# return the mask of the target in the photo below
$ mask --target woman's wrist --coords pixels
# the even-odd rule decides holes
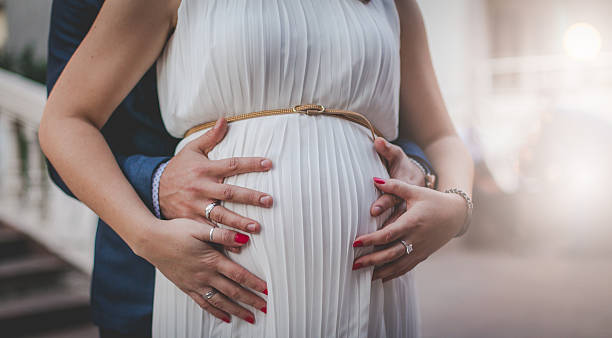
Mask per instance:
[[[462,206],[460,210],[462,210],[461,216],[458,218],[462,220],[461,225],[454,233],[455,233],[454,237],[459,237],[463,235],[467,230],[471,222],[473,207],[472,200],[468,193],[460,189],[456,188],[450,188],[443,191],[447,194],[452,197],[456,200],[460,202]]]
[[[157,242],[155,239],[159,230],[168,221],[161,220],[151,215],[137,224],[141,224],[134,230],[134,234],[130,240],[126,241],[134,253],[140,257],[147,260],[148,254],[152,250],[151,246]]]

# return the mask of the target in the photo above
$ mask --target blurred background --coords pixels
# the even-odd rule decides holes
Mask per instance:
[[[612,0],[424,0],[419,1],[425,18],[434,65],[451,116],[476,161],[474,219],[470,231],[441,250],[416,268],[424,337],[612,337],[612,209],[609,201],[612,194],[612,107]],[[0,327],[9,332],[11,327],[30,328],[26,335],[40,337],[96,337],[96,331],[88,320],[88,278],[91,273],[95,217],[89,210],[64,195],[49,181],[35,133],[45,100],[45,58],[51,0],[0,0]]]

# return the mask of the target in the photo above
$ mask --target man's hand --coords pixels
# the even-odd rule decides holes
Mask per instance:
[[[230,315],[234,315],[250,323],[254,324],[254,314],[237,303],[247,304],[266,313],[266,301],[247,288],[267,295],[267,286],[265,282],[231,260],[218,250],[206,242],[210,239],[210,225],[187,219],[176,219],[168,221],[159,220],[152,226],[152,230],[144,241],[137,248],[137,254],[145,258],[156,267],[171,281],[205,310],[220,319],[229,322]],[[226,234],[229,230],[214,228],[214,242],[228,246],[233,245],[234,239]],[[218,292],[208,300],[203,296],[214,288]]]
[[[271,207],[273,203],[272,197],[264,193],[223,183],[224,178],[243,173],[268,171],[272,166],[271,160],[260,157],[240,157],[217,160],[209,160],[207,155],[224,137],[227,131],[227,121],[221,117],[213,128],[197,139],[189,143],[175,156],[170,160],[160,179],[159,200],[162,213],[166,219],[187,218],[203,222],[207,222],[204,215],[206,206],[215,200],[221,200],[247,204],[264,207]],[[219,205],[211,210],[210,216],[214,221],[249,233],[258,233],[261,225],[256,221],[237,214]]]

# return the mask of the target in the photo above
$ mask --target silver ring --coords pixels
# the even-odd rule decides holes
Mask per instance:
[[[205,218],[210,221],[210,222],[215,223],[210,217],[210,214],[213,208],[219,205],[219,201],[217,200],[214,201],[206,206],[205,211]]]
[[[407,244],[406,241],[402,240],[400,240],[400,243],[405,247],[406,251],[406,255],[410,254],[413,250],[413,245],[411,244]]]
[[[209,232],[209,241],[212,242],[213,242],[213,233],[215,229],[215,227],[212,227]]]
[[[205,294],[204,296],[206,300],[210,300],[214,295],[218,293],[218,291],[217,290],[213,288],[214,289],[212,289]]]

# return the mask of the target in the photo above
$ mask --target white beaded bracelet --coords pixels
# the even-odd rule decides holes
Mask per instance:
[[[471,197],[464,191],[460,189],[456,188],[452,188],[445,190],[445,193],[452,193],[457,194],[463,198],[466,202],[467,206],[467,214],[464,223],[459,232],[453,237],[459,237],[463,235],[468,229],[471,222],[473,209],[473,203]]]

